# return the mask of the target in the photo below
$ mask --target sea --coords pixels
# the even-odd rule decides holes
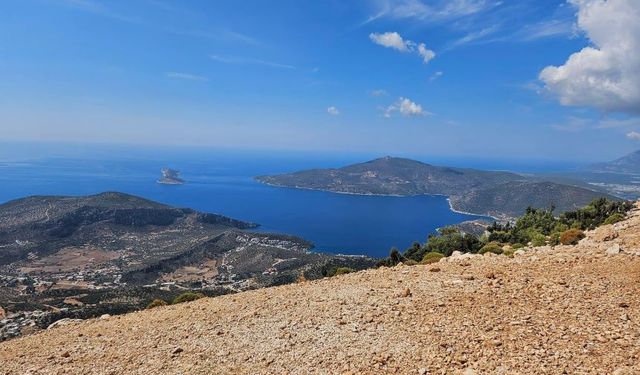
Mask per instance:
[[[78,196],[110,191],[124,192],[174,206],[192,208],[199,211],[220,214],[242,220],[260,224],[259,231],[292,235],[311,241],[315,246],[313,251],[380,257],[386,256],[393,247],[404,250],[415,241],[424,242],[429,234],[435,233],[437,228],[483,217],[452,211],[445,196],[417,196],[407,197],[354,195],[268,186],[255,180],[254,176],[291,172],[304,169],[336,167],[372,159],[380,155],[333,153],[329,155],[321,153],[188,149],[123,146],[98,146],[86,145],[80,148],[76,145],[34,146],[5,145],[0,151],[0,203],[31,195],[55,195]],[[424,161],[442,165],[499,169],[514,167],[489,161],[440,159]],[[183,185],[161,185],[156,182],[163,167],[180,170],[182,177],[188,182]]]

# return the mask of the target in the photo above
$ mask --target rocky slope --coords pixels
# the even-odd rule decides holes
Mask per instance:
[[[390,157],[384,157],[363,163],[351,165],[336,169],[315,169],[280,175],[255,177],[258,181],[277,186],[323,190],[341,193],[402,196],[428,194],[449,195],[451,205],[455,210],[507,219],[519,216],[530,206],[537,208],[548,208],[553,205],[557,208],[558,213],[582,207],[598,197],[616,198],[604,193],[573,185],[542,180],[507,172],[435,166],[409,159]]]
[[[63,373],[108,374],[134,373],[141,374],[236,374],[350,374],[373,373],[424,374],[640,374],[640,211],[636,209],[628,220],[592,231],[576,246],[530,248],[518,251],[513,258],[491,255],[456,255],[433,265],[403,266],[371,270],[315,281],[251,291],[114,317],[108,317],[57,327],[38,334],[0,343],[0,374],[52,374]]]

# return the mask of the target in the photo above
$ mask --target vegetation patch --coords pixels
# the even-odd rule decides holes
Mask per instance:
[[[147,305],[147,309],[150,309],[162,306],[165,306],[169,304],[165,301],[161,299],[154,299],[152,302]]]
[[[429,235],[425,243],[414,242],[412,246],[402,254],[397,248],[392,249],[389,256],[379,262],[377,266],[393,266],[401,262],[405,263],[410,262],[432,263],[437,261],[442,257],[450,256],[454,251],[484,254],[488,252],[512,256],[515,251],[528,245],[537,247],[548,245],[554,246],[560,244],[575,244],[584,237],[584,230],[590,230],[605,224],[611,224],[624,220],[629,212],[633,207],[633,203],[629,201],[613,201],[603,198],[592,201],[589,205],[574,211],[569,211],[557,216],[553,214],[555,207],[547,209],[527,208],[524,214],[514,222],[501,223],[495,222],[487,228],[488,235],[479,236],[462,232],[456,227],[447,227],[440,229],[438,233]]]
[[[626,218],[625,217],[623,214],[619,213],[614,213],[605,220],[604,223],[606,225],[614,224],[618,222],[622,221]]]
[[[172,304],[176,304],[193,301],[201,298],[205,297],[205,295],[201,293],[197,292],[186,292],[179,295],[173,300]]]
[[[341,275],[351,273],[357,271],[353,268],[349,267],[333,267],[329,269],[328,270],[324,275],[326,277],[332,277],[337,275]]]
[[[430,252],[425,254],[421,262],[423,264],[430,264],[438,262],[443,258],[444,258],[444,254],[437,252]]]
[[[561,244],[566,245],[576,245],[579,241],[585,237],[585,235],[583,231],[579,229],[570,229],[566,231],[561,234],[559,240]]]
[[[484,246],[479,250],[479,254],[484,254],[489,253],[498,254],[498,255],[503,253],[503,249],[501,245],[495,242],[490,242]]]

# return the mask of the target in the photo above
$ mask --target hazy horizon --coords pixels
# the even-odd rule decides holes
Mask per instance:
[[[146,0],[104,2],[97,0],[8,0],[0,8],[0,140],[4,142],[32,142],[86,144],[101,143],[387,155],[432,155],[464,157],[581,160],[587,162],[611,160],[640,148],[640,28],[638,3],[630,0],[557,0],[505,2],[488,0],[426,1],[422,0],[304,1],[223,1],[217,2]]]

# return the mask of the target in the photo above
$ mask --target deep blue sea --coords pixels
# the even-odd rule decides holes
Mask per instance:
[[[167,151],[162,150],[137,152],[122,147],[113,150],[89,149],[57,153],[66,156],[12,159],[0,153],[0,203],[30,195],[83,195],[109,191],[119,191],[140,196],[167,204],[220,214],[243,220],[259,223],[261,231],[283,233],[302,237],[314,243],[316,251],[349,254],[364,254],[377,257],[387,256],[391,247],[408,248],[414,240],[424,242],[427,236],[438,228],[478,217],[452,212],[445,197],[439,196],[400,197],[347,195],[316,191],[271,187],[254,181],[253,176],[279,173],[317,167],[336,167],[373,158],[363,155],[336,155],[286,154],[204,151],[195,152]],[[180,186],[161,185],[156,183],[162,167],[178,168],[188,183]]]

